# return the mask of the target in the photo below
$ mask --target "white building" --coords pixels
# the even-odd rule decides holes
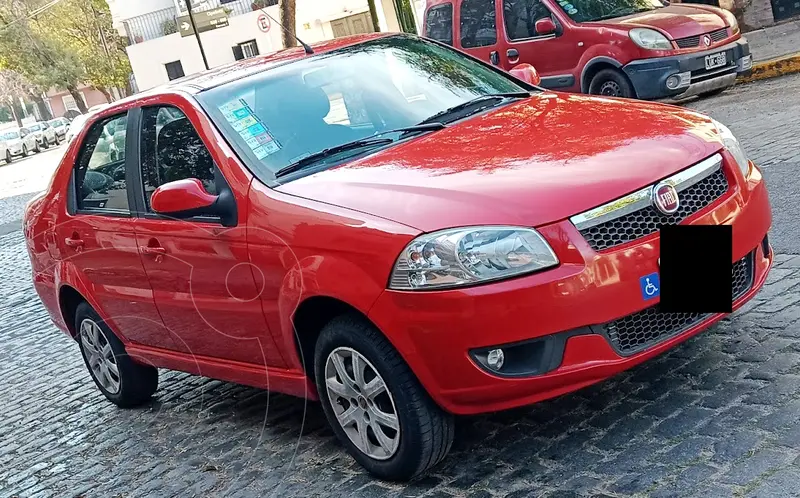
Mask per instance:
[[[181,76],[205,70],[201,54],[194,36],[183,36],[179,31],[186,12],[185,0],[107,0],[117,30],[130,41],[127,51],[139,91],[146,90]],[[209,67],[216,67],[238,59],[274,52],[282,48],[281,30],[274,21],[266,21],[257,4],[266,4],[265,11],[275,19],[280,19],[277,0],[191,0],[196,21],[206,12],[222,7],[227,11],[228,26],[200,33]],[[377,31],[400,31],[393,0],[375,0],[379,26],[373,27],[366,0],[296,0],[296,33],[304,42],[311,43],[347,35]],[[411,0],[417,11],[417,26],[421,24],[425,0]]]

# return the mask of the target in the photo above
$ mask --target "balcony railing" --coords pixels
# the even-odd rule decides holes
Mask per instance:
[[[178,32],[177,20],[179,13],[173,8],[166,8],[135,17],[127,19],[123,23],[130,45],[147,41]],[[278,4],[278,0],[256,1],[252,0],[205,0],[195,3],[194,12],[200,12],[222,7],[228,10],[230,18],[251,12],[253,4],[269,6]]]

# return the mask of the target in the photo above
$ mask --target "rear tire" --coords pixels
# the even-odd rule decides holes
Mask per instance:
[[[345,315],[336,318],[324,327],[316,344],[314,359],[315,381],[325,415],[338,438],[357,462],[376,477],[387,480],[408,480],[423,473],[443,460],[452,445],[454,434],[454,418],[434,403],[405,362],[381,333],[369,322],[359,316]],[[362,367],[360,376],[355,374],[355,357]],[[339,371],[344,371],[349,378],[343,380]],[[381,384],[382,388],[375,389],[369,387]],[[359,447],[366,446],[371,455]],[[343,426],[340,417],[348,421]],[[381,430],[382,438],[375,432]],[[390,428],[396,423],[397,430]]]
[[[24,144],[23,143],[22,150],[22,155],[23,157],[27,157],[29,153],[26,145]]]
[[[598,72],[592,79],[589,86],[589,93],[593,95],[599,95],[611,97],[636,98],[635,92],[630,82],[625,74],[615,69],[608,68]]]
[[[158,370],[154,367],[134,362],[126,352],[123,344],[88,303],[82,302],[76,309],[75,328],[80,349],[86,366],[96,385],[109,401],[121,407],[135,407],[147,402],[158,387]]]
[[[34,152],[38,154],[39,153],[41,152],[41,148],[39,143],[36,140],[35,145]]]

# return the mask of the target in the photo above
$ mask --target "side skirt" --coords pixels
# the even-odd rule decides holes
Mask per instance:
[[[228,360],[195,355],[155,348],[134,343],[126,344],[127,353],[135,360],[141,363],[163,368],[180,371],[286,394],[317,401],[318,397],[314,383],[301,371],[269,368],[264,366]]]

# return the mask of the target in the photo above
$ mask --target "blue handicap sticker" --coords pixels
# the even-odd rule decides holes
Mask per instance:
[[[659,273],[653,273],[651,274],[640,277],[640,286],[643,299],[646,300],[652,299],[660,295],[660,288]]]

